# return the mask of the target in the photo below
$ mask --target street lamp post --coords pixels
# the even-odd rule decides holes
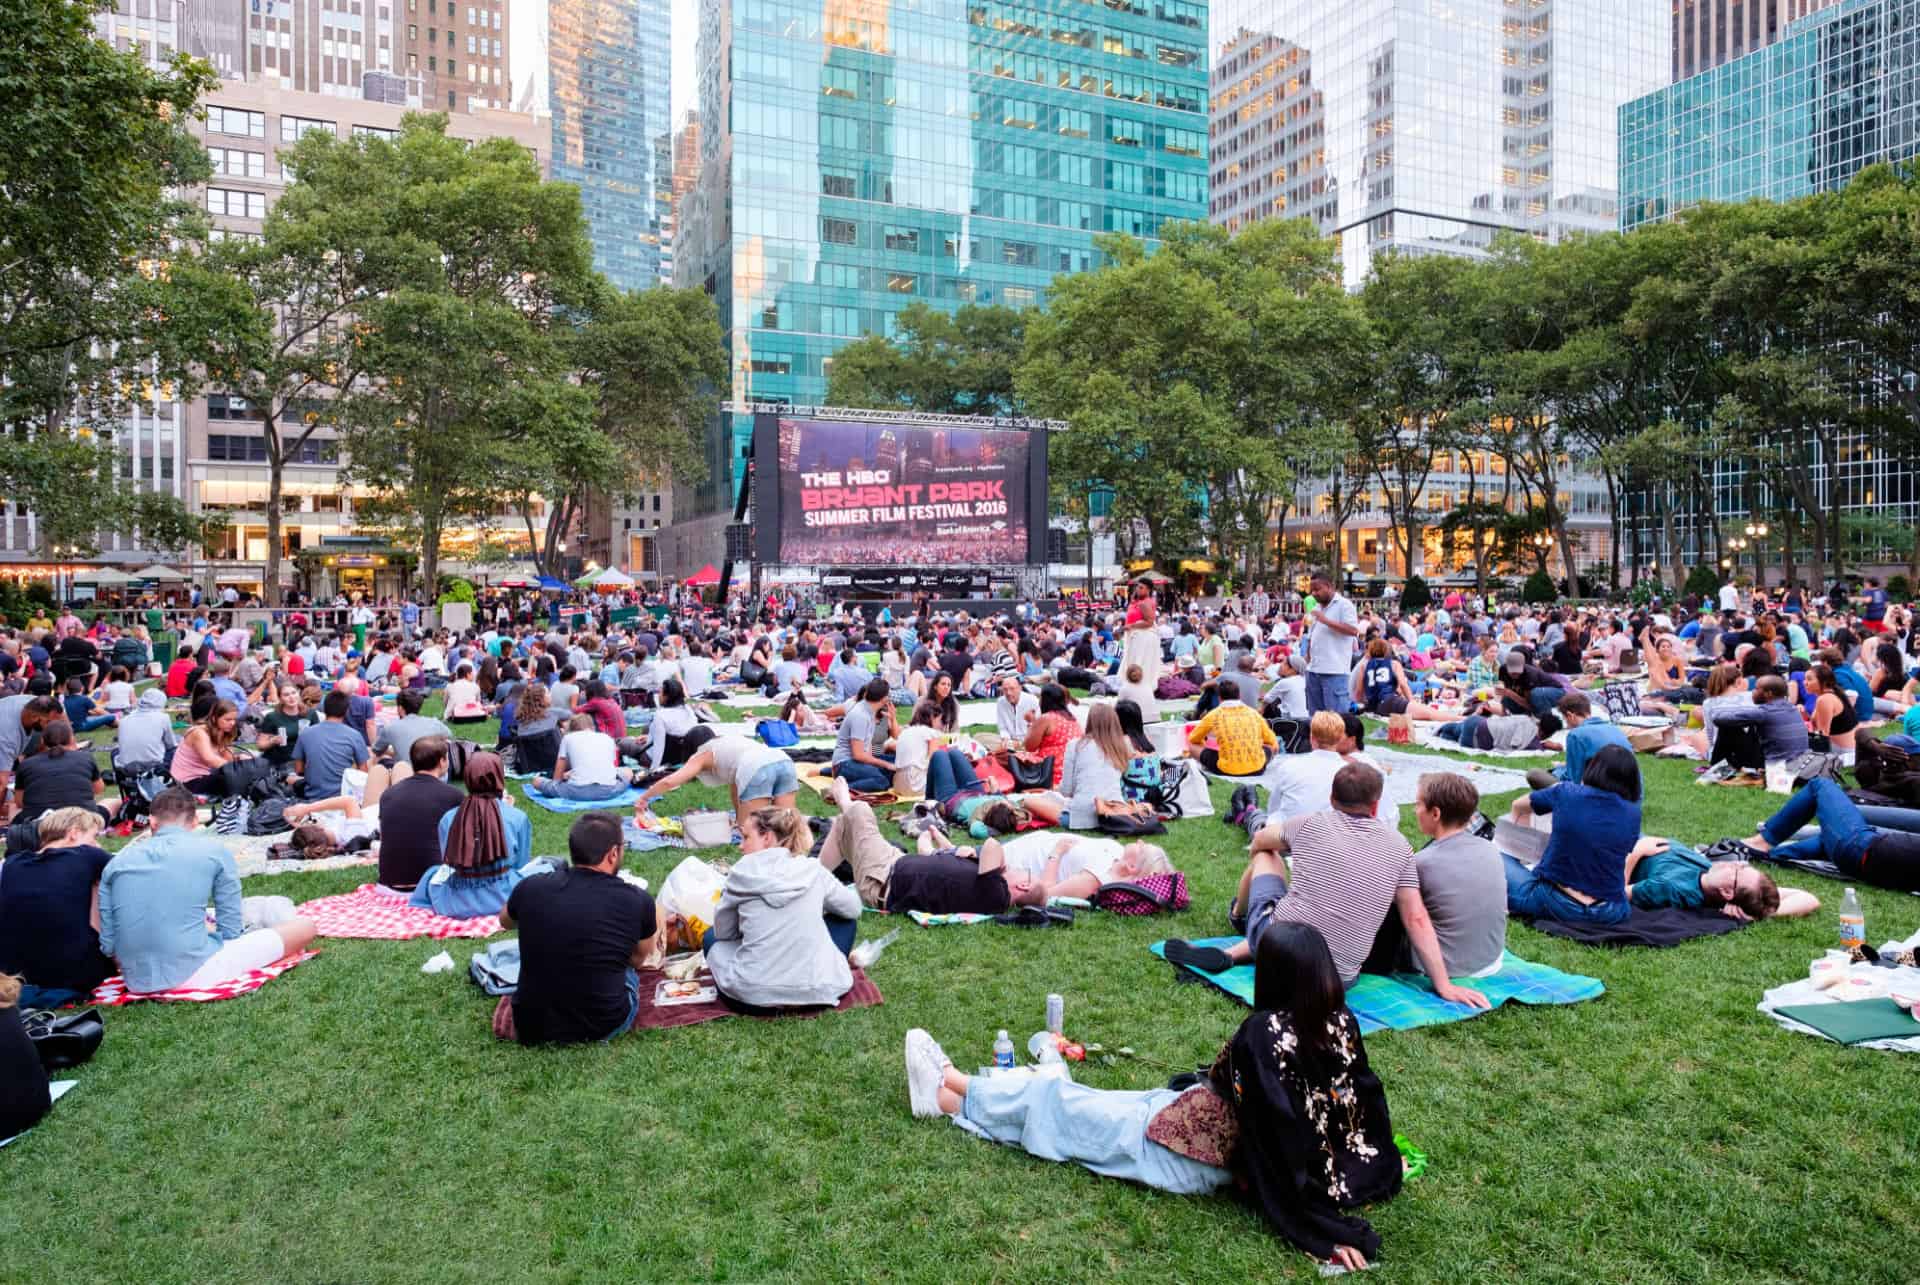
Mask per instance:
[[[1745,525],[1745,535],[1749,541],[1765,541],[1769,533],[1768,525],[1764,522],[1750,522]],[[1756,548],[1754,558],[1756,588],[1764,588],[1763,549]]]
[[[1359,565],[1351,560],[1342,565],[1346,580],[1346,591],[1350,596],[1354,591],[1355,577]]]

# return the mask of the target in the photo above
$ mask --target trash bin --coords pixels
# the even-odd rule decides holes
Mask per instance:
[[[170,666],[177,653],[178,645],[178,634],[172,631],[161,631],[152,633],[152,660],[159,664],[163,671]]]

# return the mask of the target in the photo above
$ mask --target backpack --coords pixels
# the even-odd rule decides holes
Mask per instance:
[[[232,836],[247,834],[247,823],[252,810],[252,803],[244,796],[234,795],[220,799],[214,809],[213,828],[215,833]]]
[[[769,747],[782,748],[797,745],[800,738],[797,730],[793,723],[783,719],[763,719],[757,724],[756,731],[760,739]]]
[[[1162,761],[1158,755],[1144,754],[1131,757],[1122,776],[1122,795],[1127,802],[1148,802],[1157,806],[1162,794]]]
[[[243,827],[243,833],[255,836],[276,834],[293,829],[285,818],[285,812],[292,800],[285,795],[273,795],[255,804],[248,810]]]
[[[1198,686],[1177,675],[1166,675],[1159,680],[1155,689],[1156,699],[1160,701],[1180,701],[1197,695],[1200,690]]]
[[[1097,908],[1119,915],[1140,916],[1184,910],[1189,906],[1190,900],[1185,873],[1178,871],[1148,875],[1132,881],[1106,883],[1096,890],[1091,899]]]

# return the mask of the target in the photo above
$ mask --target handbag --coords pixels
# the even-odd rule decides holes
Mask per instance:
[[[1190,897],[1184,872],[1175,871],[1144,876],[1132,881],[1120,881],[1103,884],[1090,899],[1097,908],[1120,915],[1139,916],[1183,910],[1190,905]]]
[[[782,748],[797,745],[800,738],[798,731],[794,724],[784,719],[762,719],[757,725],[756,731],[760,739],[769,747]]]
[[[1052,789],[1054,780],[1054,756],[1050,755],[1037,760],[1030,760],[1015,754],[1007,757],[1007,767],[1013,779],[1015,791]]]
[[[762,665],[750,659],[742,663],[739,672],[739,679],[742,684],[749,687],[757,687],[764,683],[768,676],[768,670]]]
[[[1165,834],[1166,830],[1164,823],[1156,816],[1145,816],[1129,813],[1102,813],[1097,818],[1097,828],[1101,833],[1127,838]]]
[[[21,1021],[46,1071],[65,1069],[85,1063],[92,1057],[104,1038],[104,1023],[97,1009],[89,1008],[76,1013],[64,1014],[44,1009],[21,1013]]]

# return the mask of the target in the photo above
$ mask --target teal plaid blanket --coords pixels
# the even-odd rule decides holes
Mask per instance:
[[[1347,1005],[1359,1021],[1363,1035],[1383,1029],[1403,1030],[1464,1020],[1484,1011],[1438,999],[1423,974],[1376,975],[1362,974],[1347,992]],[[1571,974],[1521,958],[1507,951],[1500,972],[1485,978],[1455,978],[1457,984],[1482,991],[1495,1009],[1509,1001],[1527,1004],[1572,1004],[1596,998],[1606,989],[1599,979]],[[1216,975],[1188,970],[1251,1008],[1254,994],[1254,969],[1249,963]],[[1226,948],[1241,940],[1238,936],[1199,940],[1194,944]],[[1155,955],[1164,958],[1164,941],[1149,947]]]

